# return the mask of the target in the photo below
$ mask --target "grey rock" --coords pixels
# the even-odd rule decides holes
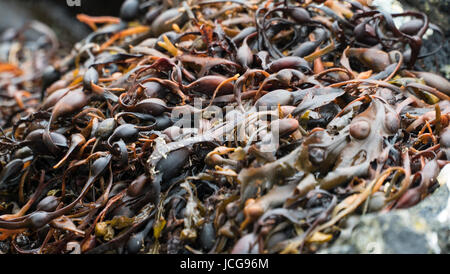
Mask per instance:
[[[441,186],[432,194],[419,204],[409,209],[391,211],[385,214],[375,213],[368,214],[364,216],[355,216],[349,217],[346,221],[345,227],[340,236],[336,241],[329,246],[317,253],[328,254],[326,253],[338,254],[361,253],[366,254],[370,253],[383,254],[430,254],[441,253],[446,254],[450,253],[450,178],[446,177],[446,182],[441,182]],[[447,176],[450,169],[450,165],[446,166]]]

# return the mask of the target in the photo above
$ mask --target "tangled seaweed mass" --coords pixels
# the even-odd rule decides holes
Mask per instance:
[[[19,29],[10,29],[2,34],[0,45],[0,250],[7,253],[314,253],[338,238],[343,221],[348,215],[389,211],[414,206],[441,185],[435,178],[450,159],[450,84],[445,78],[423,70],[419,65],[421,59],[434,55],[440,48],[427,53],[422,49],[428,29],[445,40],[442,31],[421,12],[410,11],[393,14],[373,8],[368,0],[287,1],[261,0],[146,1],[126,0],[120,11],[120,17],[94,17],[81,13],[76,17],[94,31],[68,51],[60,48],[57,36],[44,24],[33,21]],[[394,21],[398,18],[407,19],[398,27]]]

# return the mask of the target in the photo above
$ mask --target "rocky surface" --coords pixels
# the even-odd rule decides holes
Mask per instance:
[[[384,214],[370,214],[359,217],[354,216],[349,218],[346,223],[346,229],[343,230],[338,240],[329,247],[321,251],[322,254],[331,253],[349,254],[358,253],[369,254],[367,253],[388,254],[430,254],[439,253],[446,254],[450,253],[450,165],[447,165],[442,171],[438,179],[441,186],[431,195],[414,207],[404,210],[397,210]]]

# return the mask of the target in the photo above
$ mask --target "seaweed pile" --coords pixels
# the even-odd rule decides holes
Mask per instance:
[[[348,215],[389,211],[414,206],[440,186],[435,178],[450,159],[450,83],[441,76],[421,70],[416,61],[435,55],[441,47],[424,53],[424,34],[431,29],[445,39],[440,28],[431,22],[424,13],[412,11],[394,14],[374,9],[369,0],[244,1],[238,0],[145,1],[126,0],[120,11],[120,18],[80,14],[76,17],[92,29],[92,33],[68,51],[61,49],[56,35],[44,24],[33,21],[19,29],[9,29],[0,38],[0,252],[7,253],[313,253],[339,237],[341,223]],[[397,27],[394,19],[402,17],[407,22]]]

